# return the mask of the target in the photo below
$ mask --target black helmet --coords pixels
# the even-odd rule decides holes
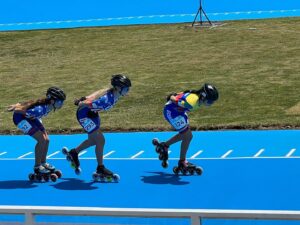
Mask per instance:
[[[218,91],[215,86],[214,86],[210,84],[205,83],[201,89],[199,90],[200,94],[201,95],[208,101],[212,103],[213,102],[217,100],[219,96]]]
[[[124,75],[120,74],[116,74],[114,75],[113,75],[111,80],[111,84],[113,87],[117,86],[122,88],[125,87],[131,87],[131,82],[129,78]]]
[[[64,101],[66,98],[66,96],[63,90],[57,87],[53,86],[53,87],[48,88],[46,95],[48,99],[60,100]]]

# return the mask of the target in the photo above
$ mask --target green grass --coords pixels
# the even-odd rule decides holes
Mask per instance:
[[[193,129],[256,128],[273,128],[300,127],[300,100],[299,96],[300,78],[300,18],[286,18],[281,19],[242,21],[227,22],[224,26],[208,29],[191,29],[185,24],[109,27],[51,30],[12,32],[0,32],[0,39],[0,96],[0,133],[15,132],[16,128],[12,122],[12,114],[4,111],[6,106],[17,102],[42,97],[49,86],[56,85],[64,89],[67,94],[67,100],[63,109],[51,114],[43,120],[46,128],[52,132],[76,132],[81,131],[75,115],[76,107],[72,104],[74,98],[83,96],[109,85],[111,75],[115,73],[127,73],[131,79],[133,86],[129,95],[121,100],[112,110],[101,114],[103,130],[171,130],[170,126],[164,119],[162,113],[166,95],[172,92],[198,88],[205,82],[211,82],[218,87],[221,97],[215,105],[190,113],[190,122]]]

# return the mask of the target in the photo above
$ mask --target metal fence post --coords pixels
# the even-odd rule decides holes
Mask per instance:
[[[30,212],[26,212],[25,215],[25,225],[34,225],[34,215]]]
[[[191,225],[201,225],[200,221],[200,217],[198,216],[193,215],[192,217],[191,215]]]

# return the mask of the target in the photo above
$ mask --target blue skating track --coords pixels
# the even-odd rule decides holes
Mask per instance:
[[[137,24],[177,23],[188,22],[192,22],[199,7],[199,0],[128,0],[124,1],[118,0],[103,1],[97,0],[87,0],[83,1],[77,0],[42,0],[44,1],[28,0],[24,1],[18,0],[0,1],[0,31],[19,30],[45,29],[78,27],[95,26],[103,26]],[[253,19],[283,17],[296,16],[300,16],[300,0],[286,0],[282,1],[278,0],[203,0],[204,9],[211,21],[217,20],[219,21],[228,20]]]
[[[32,170],[33,162],[33,151],[35,142],[29,136],[0,136],[0,164],[2,171],[0,179],[0,205],[72,206],[115,207],[138,208],[178,208],[229,209],[263,209],[286,210],[300,210],[299,180],[300,174],[300,165],[299,161],[300,153],[299,130],[288,131],[218,131],[194,132],[194,137],[188,153],[189,161],[202,166],[204,170],[203,176],[177,176],[172,173],[172,167],[177,164],[179,153],[179,143],[170,147],[170,167],[163,170],[151,143],[152,138],[156,137],[162,140],[169,138],[174,132],[120,133],[106,133],[105,160],[105,165],[122,177],[119,183],[93,183],[91,176],[96,167],[96,161],[93,148],[88,149],[80,156],[83,170],[80,176],[76,175],[60,151],[63,146],[74,147],[87,137],[83,135],[52,135],[48,157],[48,161],[63,171],[63,178],[54,183],[32,183],[27,180],[28,173]],[[121,219],[107,218],[103,221],[108,223],[147,224],[167,224],[170,220],[140,219]],[[248,221],[222,221],[222,224],[268,224],[268,222]],[[67,221],[71,219],[65,217],[61,218],[39,218],[53,221]],[[188,221],[174,220],[171,224],[188,224]],[[286,221],[282,222],[270,222],[270,224],[291,224]],[[215,221],[208,220],[204,224],[219,224]],[[15,219],[17,217],[9,218],[2,216],[0,220]],[[88,222],[98,220],[89,218]],[[77,221],[84,220],[77,217]]]

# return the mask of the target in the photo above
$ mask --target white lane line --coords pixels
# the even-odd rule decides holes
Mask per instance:
[[[133,159],[144,153],[144,151],[141,151],[131,157],[129,158]]]
[[[252,157],[231,157],[223,158],[217,157],[209,158],[204,158],[198,157],[200,158],[196,158],[193,160],[210,160],[208,161],[215,160],[254,160],[281,159],[289,160],[292,159],[300,159],[300,156],[293,156],[289,157],[281,156],[270,156],[256,157],[250,156]],[[34,158],[32,157],[28,157],[26,158],[20,158],[22,159],[16,158],[0,158],[0,161],[5,161],[24,160],[34,160]],[[121,160],[119,161],[126,160],[132,160],[132,158],[115,158],[111,157],[113,158],[107,158],[107,160]],[[154,158],[152,157],[148,158],[136,158],[133,160],[152,160],[157,161],[157,157]],[[95,157],[82,157],[84,158],[80,158],[80,160],[94,160],[97,158]],[[67,158],[63,158],[59,157],[60,158],[51,158],[51,160],[64,160]],[[179,158],[177,157],[175,158],[170,158],[167,160],[179,160]]]
[[[192,159],[194,159],[195,158],[203,152],[201,149],[200,151],[199,151],[190,157]]]
[[[102,157],[105,158],[114,153],[116,151],[111,151],[109,152]]]
[[[20,159],[21,159],[27,156],[32,154],[34,152],[29,152],[17,158]]]
[[[0,156],[6,154],[8,152],[2,152],[1,154],[0,152]]]
[[[53,156],[59,153],[61,151],[57,151],[47,156],[47,160],[48,159]]]
[[[78,156],[80,156],[86,153],[88,151],[83,151],[79,153]]]
[[[254,156],[254,157],[258,157],[263,153],[265,149],[260,149]]]
[[[294,149],[289,150],[291,151],[285,156],[287,157],[291,157],[291,155],[296,151],[295,147]]]
[[[234,150],[230,150],[228,151],[223,155],[221,157],[222,159],[225,158],[230,154],[232,154],[230,153]]]

